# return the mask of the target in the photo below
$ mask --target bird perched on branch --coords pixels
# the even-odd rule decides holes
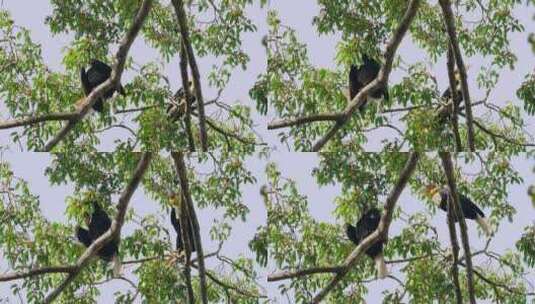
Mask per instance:
[[[487,221],[483,212],[474,202],[464,195],[458,192],[459,197],[459,201],[464,217],[468,219],[475,220],[482,229],[487,236],[492,236],[492,229]],[[430,185],[427,190],[428,194],[432,199],[432,200],[438,207],[444,211],[448,212],[448,201],[450,194],[449,189],[445,188],[441,189],[433,185]],[[456,223],[459,219],[456,215],[453,219]]]
[[[85,94],[87,96],[98,86],[103,83],[110,78],[112,70],[110,66],[103,62],[95,59],[91,60],[89,70],[88,68],[87,72],[83,66],[80,73],[82,86]],[[125,91],[120,83],[117,88],[112,88],[108,90],[93,104],[92,108],[99,113],[103,113],[103,101],[112,97],[115,91],[118,91],[121,95],[125,96]],[[81,106],[81,104],[86,100],[84,98],[77,102],[77,107]]]
[[[171,210],[171,222],[177,234],[176,243],[176,249],[183,252],[185,248],[184,244],[184,240],[182,238],[182,229],[186,229],[186,232],[190,241],[191,247],[191,252],[195,252],[196,250],[195,244],[192,227],[189,219],[184,223],[181,224],[181,218],[180,216],[182,208],[182,199],[176,198],[181,194],[171,194],[170,199],[173,206]]]
[[[196,99],[194,93],[193,95],[194,89],[194,85],[190,80],[188,83],[190,95],[190,99],[187,103],[186,93],[183,87],[178,90],[174,95],[172,99],[167,108],[166,113],[171,116],[173,121],[177,120],[184,116],[187,110],[188,104],[191,108]]]
[[[346,234],[351,241],[357,246],[368,236],[376,230],[379,224],[381,216],[381,212],[376,208],[372,208],[363,214],[362,216],[356,224],[356,226],[352,226],[351,224],[346,224]],[[378,274],[378,278],[383,279],[389,274],[384,260],[383,249],[384,242],[381,240],[375,243],[369,248],[367,249],[366,254],[375,261],[376,268]]]
[[[455,69],[454,74],[455,79],[454,80],[456,93],[457,97],[455,101],[455,102],[458,107],[463,100],[460,77],[460,73],[457,69],[456,71]],[[453,98],[451,90],[451,87],[447,86],[449,87],[443,92],[442,97],[444,99],[448,102]]]
[[[105,212],[96,201],[92,201],[93,213],[85,217],[85,222],[88,229],[77,227],[77,232],[76,232],[78,240],[87,247],[90,247],[92,243],[107,231],[108,231],[111,226],[111,220]],[[121,272],[121,262],[118,253],[118,247],[119,243],[118,240],[111,240],[102,247],[96,254],[104,261],[113,263],[113,272],[115,277],[119,276]]]
[[[351,100],[368,84],[374,80],[377,76],[381,68],[381,64],[377,61],[372,58],[368,57],[367,55],[363,55],[363,62],[361,66],[351,65],[349,75],[349,96]],[[388,87],[389,86],[385,85],[378,88],[374,90],[370,91],[367,98],[373,99],[382,99],[389,100]],[[359,110],[363,110],[368,101],[368,99],[359,107]]]

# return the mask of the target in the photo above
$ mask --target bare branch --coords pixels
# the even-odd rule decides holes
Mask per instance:
[[[76,267],[71,265],[69,266],[64,266],[46,267],[34,269],[24,272],[20,272],[0,275],[0,282],[4,282],[9,281],[16,280],[43,274],[56,273],[71,273]]]
[[[208,302],[207,294],[206,273],[202,243],[202,240],[200,234],[200,228],[189,189],[189,184],[187,174],[187,169],[184,160],[184,154],[181,152],[172,152],[171,155],[174,161],[176,172],[179,178],[180,183],[183,196],[185,200],[193,231],[194,237],[194,242],[198,257],[201,298],[203,304],[207,304]]]
[[[338,273],[344,268],[343,264],[342,266],[336,266],[318,267],[310,268],[294,271],[285,271],[274,274],[268,276],[267,281],[272,282],[289,279],[313,274],[322,273]]]
[[[459,100],[456,81],[455,78],[454,65],[455,67],[455,61],[451,44],[449,44],[447,55],[447,66],[449,81],[450,90],[451,94],[450,94],[453,106],[453,115],[451,115],[453,131],[455,139],[455,146],[456,152],[462,152],[462,143],[459,131],[458,123],[459,105],[457,102]]]
[[[276,121],[268,124],[267,130],[271,130],[304,124],[319,121],[337,121],[343,118],[344,114],[342,113],[324,113],[322,114],[312,115],[303,117],[299,117],[290,119],[285,119]]]
[[[221,280],[214,274],[210,271],[206,271],[206,276],[209,278],[216,284],[227,290],[232,290],[240,295],[252,298],[267,298],[267,296],[260,294],[256,294],[229,283],[227,283]],[[192,264],[193,267],[198,268],[197,264]]]
[[[449,230],[451,246],[452,246],[453,262],[452,268],[451,270],[452,278],[455,288],[455,292],[456,296],[457,304],[462,304],[462,294],[459,279],[458,265],[459,261],[459,248],[454,220],[456,213],[456,209],[454,205],[454,202],[450,196],[448,202],[448,209],[447,222]]]
[[[510,293],[522,295],[527,296],[535,296],[535,292],[523,292],[519,290],[517,290],[508,285],[494,281],[485,276],[477,270],[473,269],[473,273],[486,283],[494,287],[498,287],[503,289],[509,292]],[[467,265],[461,262],[458,263],[462,266],[467,267]]]
[[[460,74],[463,99],[466,106],[466,116],[468,139],[467,139],[469,150],[474,153],[475,150],[473,120],[470,95],[469,93],[466,69],[462,56],[458,41],[453,13],[451,7],[451,2],[448,0],[439,0],[440,6],[441,6],[450,42],[458,69]]]
[[[386,240],[388,237],[388,230],[391,223],[395,205],[401,193],[405,187],[410,177],[414,171],[420,155],[416,152],[412,152],[409,157],[403,169],[401,170],[399,178],[393,189],[387,197],[382,216],[377,229],[360,243],[346,259],[344,263],[344,267],[332,278],[328,285],[321,290],[313,299],[310,303],[320,303],[325,297],[345,276],[353,267],[366,250],[376,242],[382,240]]]
[[[183,43],[186,51],[193,78],[194,87],[195,87],[196,102],[198,106],[199,116],[199,123],[200,139],[203,153],[208,150],[208,142],[206,128],[204,104],[200,79],[200,72],[195,57],[193,48],[191,44],[187,22],[187,17],[184,8],[183,0],[172,0],[172,1],[179,24]]]
[[[439,152],[439,153],[448,183],[449,189],[449,196],[453,201],[455,208],[454,210],[458,219],[461,232],[461,239],[465,256],[466,262],[468,290],[470,301],[471,304],[475,304],[476,303],[474,287],[473,276],[472,258],[467,231],[466,221],[460,203],[453,171],[453,166],[450,152]]]
[[[0,129],[6,129],[35,124],[37,123],[49,121],[59,121],[70,120],[74,119],[78,116],[78,112],[62,112],[58,113],[54,113],[46,114],[39,116],[34,116],[19,118],[8,121],[0,122]]]
[[[129,109],[119,110],[115,111],[116,114],[122,114],[127,113],[140,112],[153,108],[157,107],[157,105],[153,105],[149,106],[146,106],[137,108],[133,108]]]
[[[183,241],[183,247],[185,254],[185,263],[183,272],[187,289],[188,303],[195,304],[195,298],[191,281],[191,256],[192,244],[194,244],[194,240],[190,239],[188,231],[192,225],[190,220],[191,216],[189,213],[189,208],[183,203],[184,199],[184,196],[181,192],[180,197],[181,203],[179,207],[182,210],[178,213],[179,215],[179,220],[181,224],[181,228],[179,232]]]
[[[396,31],[386,47],[384,56],[385,60],[376,78],[359,92],[348,105],[344,111],[341,119],[337,120],[335,125],[320,139],[313,145],[312,150],[314,152],[320,151],[323,147],[351,117],[355,110],[361,107],[366,101],[369,92],[378,87],[383,86],[388,83],[389,74],[390,74],[395,53],[407,31],[412,21],[416,14],[420,1],[418,0],[411,0],[405,13]]]
[[[514,145],[525,147],[535,147],[535,143],[528,142],[524,143],[516,141],[510,138],[505,135],[496,133],[492,131],[477,120],[474,120],[473,123],[475,125],[482,131],[491,137],[494,140],[495,146],[496,144],[495,138],[498,138],[504,141]],[[462,116],[465,117],[465,114],[462,113],[458,113]]]
[[[196,151],[194,139],[192,132],[191,123],[192,105],[189,101],[193,100],[190,90],[189,82],[188,69],[188,57],[185,45],[183,42],[181,46],[180,61],[180,67],[182,82],[183,89],[185,94],[186,101],[186,111],[184,119],[185,126],[185,130],[188,137],[188,142],[190,153]]]
[[[43,149],[44,152],[49,152],[74,128],[76,124],[84,118],[88,113],[90,109],[105,92],[112,88],[117,87],[120,83],[121,76],[123,72],[129,49],[137,36],[149,12],[152,5],[153,0],[144,0],[136,16],[130,29],[120,44],[116,54],[115,55],[115,63],[113,64],[110,78],[93,90],[86,98],[82,106],[78,111],[78,116],[70,120],[60,131],[56,136],[47,143]]]
[[[120,195],[117,207],[117,213],[113,221],[109,230],[102,235],[89,246],[78,260],[74,268],[63,282],[45,298],[44,303],[50,303],[56,299],[61,293],[77,276],[88,264],[91,258],[107,243],[113,239],[120,239],[121,228],[124,223],[126,213],[130,199],[140,183],[141,179],[149,164],[152,156],[152,153],[144,153],[141,157],[133,174],[132,178],[127,186]]]

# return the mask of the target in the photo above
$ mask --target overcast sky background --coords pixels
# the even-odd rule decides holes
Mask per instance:
[[[309,46],[308,52],[312,62],[318,67],[335,68],[334,55],[338,36],[318,36],[310,23],[319,10],[315,1],[270,1],[269,8],[278,10],[283,23],[296,29],[301,40]],[[311,153],[273,153],[270,160],[276,162],[284,175],[297,181],[301,192],[307,195],[311,212],[319,220],[333,222],[334,218],[331,213],[334,208],[333,199],[341,192],[337,186],[319,188],[310,174],[317,161],[316,155]],[[67,35],[52,36],[44,23],[44,18],[52,12],[47,0],[0,0],[0,5],[9,10],[18,24],[30,29],[34,40],[42,45],[44,61],[54,70],[61,70],[62,50],[73,38]],[[32,153],[8,153],[2,157],[12,164],[15,174],[29,181],[32,190],[40,196],[43,213],[51,220],[64,220],[64,198],[72,193],[72,186],[50,187],[43,172],[49,161],[48,155]],[[266,11],[255,5],[247,11],[258,27],[258,31],[244,36],[244,48],[251,58],[247,71],[236,70],[222,98],[229,103],[236,100],[254,107],[254,103],[248,98],[248,91],[256,80],[256,75],[265,70],[265,53],[260,40],[268,32],[265,21]],[[229,257],[241,254],[252,256],[247,245],[259,225],[263,224],[266,218],[265,211],[259,192],[260,186],[264,184],[264,170],[266,162],[252,159],[248,162],[259,183],[244,189],[244,201],[252,211],[246,223],[241,223],[223,250]],[[515,160],[514,165],[521,173],[525,180],[525,185],[510,188],[511,201],[521,212],[515,216],[513,223],[503,223],[493,242],[493,250],[500,252],[513,246],[523,227],[533,222],[535,215],[526,195],[527,185],[535,183],[532,171],[534,162],[521,157]],[[503,105],[509,99],[518,103],[514,93],[527,73],[533,70],[535,62],[527,41],[527,33],[517,33],[512,36],[511,42],[519,61],[516,71],[503,70],[500,83],[490,96],[493,103]],[[159,54],[146,46],[139,37],[134,44],[130,53],[137,63],[143,64],[157,59]],[[279,142],[275,132],[268,132],[264,126],[274,118],[255,115],[257,130],[265,141],[279,150],[287,150]],[[159,212],[158,207],[138,190],[132,200],[132,207],[141,214]],[[398,53],[409,63],[425,60],[425,54],[405,39]],[[381,298],[381,291],[395,287],[396,283],[389,280],[369,284],[370,293],[367,299],[369,303],[377,303]],[[421,211],[424,207],[405,190],[399,202],[409,212]],[[436,66],[430,66],[443,89],[447,86],[447,76],[444,57]],[[529,31],[533,24],[534,9],[523,7],[515,12]],[[110,150],[114,138],[129,135],[120,130],[113,130],[103,135],[102,150]],[[382,137],[394,135],[388,131],[380,130],[370,135],[369,150],[378,150]],[[168,78],[176,80],[172,84],[176,90],[179,82],[178,58],[165,67]],[[470,65],[470,80],[474,79],[479,69],[486,61],[479,58],[466,59]],[[474,249],[483,247],[485,241],[475,233],[474,224],[469,223],[470,238]],[[442,240],[447,241],[447,231],[444,226],[444,214],[439,213],[434,218]],[[280,303],[285,303],[285,298],[278,298],[277,283],[266,285],[269,296],[278,299]],[[123,283],[111,283],[104,292],[103,300],[118,288],[127,288]],[[214,58],[199,58],[201,73],[210,69]],[[200,211],[201,223],[210,223],[216,214],[208,211]],[[474,100],[479,100],[483,95],[471,81],[471,91]],[[217,245],[208,241],[207,229],[203,229],[203,240],[208,243],[206,251],[210,251]],[[12,130],[0,131],[0,143],[9,143],[8,135]],[[391,84],[397,82],[403,74],[399,71],[394,71],[390,79]],[[207,100],[215,95],[215,91],[205,85],[204,89]],[[9,284],[0,284],[0,295],[8,294]],[[400,223],[396,222],[392,225],[391,235],[399,233]],[[126,71],[122,82],[128,82],[133,76],[132,71]],[[4,106],[0,101],[0,119],[6,118],[1,112]],[[167,215],[161,220],[170,228]],[[11,146],[10,151],[19,151],[18,147]],[[128,234],[130,230],[126,227],[123,233]],[[0,271],[5,271],[4,265],[0,265]],[[527,120],[533,123],[533,117]],[[275,270],[269,268],[268,273]]]

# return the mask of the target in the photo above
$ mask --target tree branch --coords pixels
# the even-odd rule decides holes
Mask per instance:
[[[188,143],[190,152],[196,151],[194,139],[192,132],[191,124],[192,104],[189,102],[193,100],[190,90],[188,71],[188,57],[185,45],[183,42],[181,46],[180,61],[180,67],[182,82],[183,89],[185,94],[186,101],[186,111],[184,121],[185,125],[185,129],[188,139]]]
[[[453,200],[449,196],[448,203],[448,209],[447,222],[449,230],[451,246],[452,246],[453,262],[452,268],[451,270],[452,278],[455,288],[455,292],[456,296],[457,304],[463,304],[462,297],[461,286],[460,288],[458,267],[459,259],[459,248],[454,220],[456,213],[456,209]]]
[[[372,246],[375,242],[388,239],[388,230],[391,223],[395,205],[401,193],[415,169],[419,156],[418,152],[412,152],[409,157],[403,169],[401,170],[399,178],[393,189],[388,196],[384,207],[384,211],[378,226],[376,230],[362,241],[345,260],[344,266],[331,280],[328,285],[321,290],[311,301],[312,304],[320,303],[325,297],[345,276],[353,267],[366,250]]]
[[[78,112],[62,112],[58,113],[54,113],[46,114],[39,116],[33,116],[18,118],[8,121],[0,122],[0,129],[6,129],[35,124],[37,123],[49,121],[59,121],[70,120],[74,119],[78,116]]]
[[[206,271],[206,276],[211,279],[214,283],[220,286],[225,289],[229,290],[229,289],[234,291],[240,295],[252,298],[268,298],[264,295],[251,293],[250,291],[244,290],[239,287],[225,282],[221,280],[214,274],[210,271]],[[199,267],[195,264],[191,264],[194,268],[198,268]]]
[[[200,138],[202,150],[205,153],[208,149],[208,142],[206,130],[205,113],[199,69],[195,58],[194,51],[191,44],[187,22],[187,17],[184,8],[183,0],[172,0],[172,1],[178,21],[182,38],[182,43],[184,44],[192,74],[199,114],[199,124]]]
[[[152,156],[152,153],[144,153],[139,161],[131,179],[127,186],[120,195],[117,207],[117,213],[113,221],[109,230],[102,235],[89,246],[78,260],[74,268],[63,282],[45,298],[44,303],[50,303],[56,299],[60,294],[77,276],[87,265],[92,257],[107,243],[113,239],[120,240],[120,235],[122,226],[124,223],[126,213],[130,199],[140,183],[141,179],[149,164]]]
[[[439,0],[440,6],[441,6],[449,38],[459,73],[460,73],[462,94],[464,102],[466,106],[466,116],[468,139],[467,139],[469,150],[474,153],[475,149],[473,119],[470,96],[469,93],[466,69],[462,56],[458,41],[453,13],[451,8],[451,4],[449,0]]]
[[[67,266],[60,266],[46,267],[34,269],[29,270],[29,271],[13,273],[0,275],[0,282],[4,282],[9,281],[16,280],[43,274],[54,273],[71,273],[76,267],[72,265]]]
[[[453,166],[450,152],[439,152],[439,153],[447,180],[449,189],[449,196],[453,201],[460,228],[461,232],[461,239],[465,256],[466,262],[468,290],[470,301],[471,304],[475,304],[476,303],[474,287],[472,260],[465,218],[460,203],[453,171]]]
[[[508,143],[519,146],[524,147],[535,147],[535,143],[528,142],[524,143],[519,142],[512,139],[504,135],[496,133],[492,131],[483,125],[483,124],[476,120],[474,120],[473,123],[475,125],[482,131],[488,135],[493,139],[498,138]],[[466,117],[464,113],[459,113],[461,116]],[[494,140],[495,146],[497,144]]]
[[[182,152],[172,152],[171,155],[174,161],[176,172],[179,178],[180,183],[183,196],[185,199],[186,205],[193,231],[194,237],[194,242],[198,257],[199,270],[200,286],[202,303],[207,304],[208,302],[207,294],[206,273],[202,243],[200,232],[200,228],[191,196],[187,174],[187,169],[184,160],[184,156]]]
[[[269,123],[267,129],[271,130],[293,126],[300,125],[312,122],[321,121],[337,121],[343,118],[344,114],[343,113],[326,113],[313,115],[302,117],[284,119]]]
[[[341,265],[335,266],[317,267],[304,269],[293,271],[285,271],[269,275],[267,279],[268,282],[272,282],[289,279],[313,274],[322,273],[340,273],[345,266]]]
[[[120,83],[121,76],[123,72],[129,49],[137,36],[149,12],[152,5],[153,0],[144,0],[136,16],[130,29],[120,44],[115,56],[116,62],[113,64],[110,78],[96,88],[86,97],[84,102],[78,111],[78,115],[74,118],[68,121],[67,125],[64,126],[57,135],[48,142],[43,149],[43,152],[49,152],[74,128],[76,124],[84,118],[88,113],[90,109],[105,92],[112,88],[117,87]]]
[[[535,296],[535,292],[524,292],[517,290],[507,285],[502,283],[496,282],[486,277],[478,271],[474,269],[473,270],[474,274],[480,278],[482,280],[488,284],[494,287],[499,287],[511,293],[526,296]],[[462,266],[467,267],[467,265],[461,262],[458,263]]]
[[[190,220],[191,216],[188,211],[186,204],[184,204],[184,196],[181,192],[180,197],[181,203],[179,207],[181,210],[179,214],[179,220],[181,224],[181,231],[176,233],[180,233],[183,241],[185,256],[185,263],[183,272],[187,288],[188,303],[195,304],[195,298],[191,281],[191,251],[192,245],[194,241],[190,239],[188,231],[192,225]]]
[[[452,124],[455,141],[455,152],[462,152],[462,143],[459,131],[458,123],[459,105],[456,101],[459,100],[456,81],[455,76],[454,68],[455,64],[455,60],[451,44],[449,44],[447,55],[447,66],[451,98],[453,106]]]

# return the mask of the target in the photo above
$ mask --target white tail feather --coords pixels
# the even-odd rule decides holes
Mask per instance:
[[[483,230],[488,237],[492,236],[492,229],[491,227],[485,218],[477,215],[476,220],[479,225]]]
[[[117,255],[114,255],[112,260],[113,268],[113,273],[114,277],[118,277],[121,276],[122,268],[122,263],[120,259]]]
[[[378,277],[379,279],[383,279],[387,277],[389,274],[388,270],[385,263],[384,257],[382,253],[381,253],[374,258],[374,259],[376,266],[376,268],[378,273]]]

